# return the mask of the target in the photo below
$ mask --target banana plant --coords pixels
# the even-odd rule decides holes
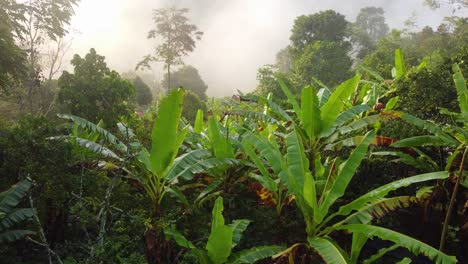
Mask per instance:
[[[205,135],[205,141],[209,143],[209,150],[205,149],[205,143],[201,140],[197,142],[199,146],[194,149],[182,145],[187,133],[191,128],[188,124],[179,132],[181,109],[181,101],[183,97],[183,90],[172,92],[161,101],[152,132],[152,148],[149,152],[138,140],[132,130],[122,123],[117,124],[120,137],[95,124],[77,116],[63,114],[58,116],[71,121],[73,125],[69,136],[55,137],[53,139],[65,139],[74,144],[87,149],[104,157],[108,165],[112,162],[119,163],[127,173],[129,177],[140,182],[153,202],[153,212],[157,211],[164,197],[168,193],[188,206],[188,202],[176,184],[180,179],[191,180],[195,174],[212,170],[219,171],[219,167],[232,166],[239,163],[233,157],[233,152],[221,151],[222,146],[227,149],[231,144],[220,132],[220,128],[214,119],[210,123],[211,137]],[[197,118],[197,130],[204,134],[206,130],[203,121],[203,113],[199,111]],[[129,169],[136,166],[136,171]],[[188,145],[194,144],[188,141]],[[179,152],[183,153],[176,157]],[[197,140],[204,137],[199,136]]]
[[[382,98],[389,97],[396,91],[397,87],[393,85],[394,81],[399,78],[405,75],[407,70],[404,60],[404,52],[400,49],[396,49],[394,57],[394,66],[391,73],[393,78],[392,80],[387,80],[383,78],[380,74],[372,70],[361,65],[359,66],[362,70],[366,72],[376,80],[374,81],[366,80],[362,81],[364,85],[360,92],[355,94],[353,101],[353,106],[356,103],[360,103],[365,104],[371,106],[378,106]],[[386,105],[393,104],[395,99],[390,98]],[[424,67],[421,65],[417,67]]]
[[[429,146],[438,147],[442,147],[453,152],[447,158],[445,169],[452,172],[456,179],[446,214],[440,241],[439,250],[444,250],[447,232],[451,217],[456,195],[461,184],[468,188],[466,181],[466,173],[464,173],[465,163],[467,158],[468,148],[468,90],[466,86],[466,81],[458,65],[454,64],[453,69],[454,73],[453,77],[457,94],[458,104],[459,102],[460,113],[454,113],[444,109],[441,112],[452,116],[458,125],[448,125],[444,126],[435,124],[431,122],[422,120],[406,113],[398,112],[389,112],[388,115],[400,118],[407,122],[425,130],[432,135],[425,135],[407,138],[392,144],[393,147],[410,148],[414,148],[420,155],[418,159],[408,157],[401,153],[383,153],[401,156],[402,160],[414,165],[418,166],[422,169],[431,169],[431,166],[422,166],[428,164],[434,167],[438,165],[421,151],[416,148],[421,147],[425,147]],[[458,161],[458,167],[454,168],[454,161]],[[425,162],[414,162],[419,160],[427,161]]]
[[[242,166],[243,160],[236,158],[236,152],[240,144],[237,139],[239,136],[235,128],[229,126],[231,125],[236,126],[237,125],[227,118],[221,122],[218,121],[219,117],[211,116],[206,124],[203,119],[203,112],[199,110],[196,118],[194,127],[188,126],[188,134],[186,144],[187,151],[195,151],[203,153],[197,163],[189,164],[180,172],[180,178],[186,181],[192,180],[194,174],[203,173],[208,184],[197,182],[193,184],[204,188],[195,200],[195,204],[200,205],[206,201],[215,197],[221,193],[223,189],[227,189],[231,183],[236,182],[237,178],[233,176],[239,174],[237,170],[242,170]]]
[[[230,225],[226,225],[222,213],[224,208],[222,197],[218,197],[213,208],[212,213],[211,231],[206,244],[204,248],[198,248],[174,228],[168,227],[164,229],[165,234],[168,239],[174,239],[178,245],[189,250],[198,257],[199,263],[204,264],[220,264],[227,263],[231,264],[252,263],[270,257],[284,249],[279,246],[264,246],[243,250],[233,253],[233,249],[240,243],[243,233],[249,225],[250,221],[245,219],[239,220],[234,220]]]
[[[357,263],[360,250],[370,236],[374,236],[394,242],[398,247],[404,247],[416,254],[424,254],[438,263],[456,263],[455,258],[446,255],[420,241],[412,239],[410,243],[406,243],[407,236],[381,227],[377,227],[370,224],[373,219],[382,217],[389,212],[402,207],[406,207],[413,203],[419,201],[417,197],[407,196],[387,197],[388,193],[411,184],[438,179],[445,179],[450,175],[446,171],[424,174],[411,177],[393,182],[371,191],[344,205],[340,205],[339,199],[344,195],[347,187],[360,163],[367,153],[367,149],[375,136],[375,132],[368,132],[346,160],[339,164],[335,164],[335,169],[328,168],[324,170],[329,172],[324,187],[317,188],[317,174],[311,171],[309,161],[304,152],[304,146],[296,128],[291,131],[286,137],[286,152],[282,157],[266,149],[256,149],[257,155],[271,171],[278,172],[280,181],[287,187],[289,193],[294,195],[296,205],[303,213],[306,226],[307,243],[299,243],[292,246],[293,248],[301,244],[305,244],[312,249],[318,252],[327,263]],[[334,232],[338,230],[347,230],[353,233],[353,248],[350,255],[346,254],[330,236]],[[290,253],[292,249],[289,248],[282,253],[286,254]],[[361,227],[366,230],[377,230],[374,232],[361,231]],[[388,232],[377,232],[380,230],[387,230]],[[393,235],[387,237],[387,233]]]
[[[16,208],[32,185],[31,179],[25,179],[12,186],[11,188],[1,193],[0,194],[0,243],[11,242],[22,238],[28,235],[33,235],[36,233],[30,230],[16,229],[12,229],[13,226],[22,222],[32,217],[35,213],[34,208]]]
[[[278,131],[291,131],[291,127],[299,135],[307,159],[310,165],[311,172],[316,176],[316,188],[320,191],[324,188],[327,182],[327,175],[331,174],[330,169],[336,167],[336,159],[322,157],[325,150],[337,151],[345,147],[356,146],[364,137],[360,135],[356,135],[356,131],[362,130],[371,125],[375,125],[383,119],[381,115],[363,115],[372,108],[366,105],[360,105],[352,106],[350,102],[351,95],[359,89],[360,75],[357,75],[349,80],[339,85],[333,93],[324,88],[317,93],[314,87],[310,86],[303,88],[301,95],[301,104],[299,104],[284,83],[280,82],[282,88],[294,110],[297,117],[293,118],[284,110],[270,100],[259,98],[259,102],[264,102],[265,108],[264,115],[273,115],[283,122],[269,120],[270,124],[265,125],[266,129],[260,133],[248,133],[243,142],[243,148],[259,170],[262,176],[257,173],[251,175],[272,193],[275,200],[285,200],[288,196],[283,194],[286,182],[280,179],[280,172],[285,170],[278,161],[281,156],[278,142],[287,140],[285,134],[279,134]],[[254,148],[261,152],[270,151],[270,158],[275,157],[276,160],[268,160],[273,167],[273,175],[267,170],[262,168],[256,152],[251,149]],[[277,212],[281,213],[282,201],[277,204]],[[281,135],[282,139],[276,140],[274,135]]]
[[[257,100],[270,108],[270,114],[282,121],[286,128],[292,123],[295,124],[297,130],[303,141],[308,157],[311,161],[315,159],[320,159],[322,150],[338,151],[345,147],[353,147],[363,139],[361,135],[356,136],[356,132],[364,129],[369,126],[376,126],[387,117],[378,113],[373,112],[371,106],[363,102],[356,104],[353,101],[353,95],[366,87],[359,84],[363,82],[361,79],[361,74],[357,75],[337,86],[334,93],[325,88],[318,91],[311,85],[302,89],[301,94],[301,101],[299,105],[296,98],[289,90],[284,83],[280,82],[282,88],[292,106],[296,118],[272,102],[261,97]]]

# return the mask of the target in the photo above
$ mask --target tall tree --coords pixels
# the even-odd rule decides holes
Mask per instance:
[[[347,29],[348,23],[343,15],[331,10],[327,10],[315,14],[307,15],[303,15],[296,18],[292,30],[292,34],[290,38],[293,47],[296,53],[301,53],[307,45],[317,41],[330,41],[334,42],[339,41],[343,41],[347,34]]]
[[[153,98],[150,87],[146,84],[140,76],[136,76],[136,77],[133,81],[133,85],[135,86],[136,96],[136,101],[138,105],[142,106],[146,106],[150,104],[152,102]]]
[[[457,9],[468,8],[468,0],[425,0],[424,3],[426,5],[434,9],[441,8],[439,7],[443,4],[452,5],[454,8],[455,11]]]
[[[298,86],[310,84],[312,78],[317,78],[326,84],[331,86],[340,83],[349,77],[350,70],[352,63],[348,54],[351,48],[350,42],[347,40],[348,32],[348,23],[343,15],[331,10],[327,10],[315,14],[299,16],[295,21],[290,39],[291,41],[291,51],[294,62],[294,71]]]
[[[41,72],[42,70],[39,64],[41,54],[40,47],[46,40],[57,40],[64,36],[67,32],[66,28],[70,23],[74,8],[77,4],[79,0],[32,0],[28,1],[10,0],[0,0],[0,25],[3,37],[3,32],[7,30],[6,39],[12,39],[19,40],[20,45],[14,44],[18,48],[23,50],[25,55],[24,60],[17,60],[10,68],[9,75],[10,79],[17,73],[16,67],[21,64],[26,70],[21,80],[25,89],[29,112],[33,113],[33,96],[36,89],[40,86]],[[14,57],[18,55],[13,52],[15,48],[10,45],[9,53]],[[1,68],[0,76],[5,71]],[[7,61],[8,57],[4,59]]]
[[[153,10],[153,18],[156,28],[149,31],[148,39],[158,39],[161,43],[156,46],[154,54],[146,55],[142,61],[136,67],[150,68],[150,63],[157,61],[164,61],[164,67],[167,71],[167,86],[169,90],[171,86],[171,66],[182,64],[182,57],[193,51],[196,45],[195,44],[196,40],[200,40],[203,34],[203,32],[197,30],[197,25],[191,24],[185,14],[190,10],[186,8],[179,9],[173,6],[168,8],[162,8]]]
[[[303,86],[311,84],[314,77],[330,87],[332,87],[351,77],[352,75],[351,69],[352,61],[348,54],[349,46],[349,42],[338,42],[318,41],[307,46],[301,57],[299,57],[295,64],[295,71],[299,78],[299,83]]]
[[[74,73],[70,73],[65,70],[59,80],[59,100],[71,114],[83,117],[93,122],[97,122],[102,119],[107,126],[113,126],[118,122],[120,117],[131,114],[133,110],[134,92],[134,87],[129,81],[120,78],[118,73],[109,69],[105,62],[105,57],[98,55],[94,49],[91,49],[89,53],[83,58],[76,54],[70,63],[74,66]]]
[[[1,35],[0,44],[0,94],[3,97],[8,97],[13,89],[16,82],[24,77],[26,73],[25,61],[26,55],[23,50],[18,47],[15,42],[13,29],[7,19],[5,11],[2,6],[0,9],[0,37]]]
[[[294,66],[294,62],[292,56],[292,51],[290,46],[287,46],[287,47],[280,50],[276,55],[275,63],[275,67],[279,72],[286,73],[286,74],[292,72]]]
[[[366,7],[361,9],[356,19],[356,22],[352,24],[351,29],[351,38],[354,45],[356,46],[358,53],[357,58],[363,58],[367,54],[371,52],[377,41],[388,34],[389,28],[385,21],[384,12],[383,8],[371,7]]]
[[[278,80],[281,79],[293,93],[299,92],[295,88],[290,78],[291,76],[279,70],[275,71],[276,66],[267,64],[257,70],[257,78],[258,84],[255,91],[256,94],[266,97],[270,92],[276,100],[282,101],[287,99],[287,98],[280,86]]]
[[[167,84],[170,77],[171,78],[171,82],[174,87],[182,87],[187,90],[191,91],[198,96],[202,100],[206,99],[206,91],[208,87],[202,79],[197,69],[191,65],[184,66],[173,73],[171,77],[166,73],[162,82]]]

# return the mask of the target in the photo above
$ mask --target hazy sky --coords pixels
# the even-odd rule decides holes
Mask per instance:
[[[257,86],[256,73],[258,68],[265,64],[273,63],[277,51],[288,45],[291,28],[296,17],[300,15],[313,13],[328,9],[333,9],[345,15],[348,21],[354,21],[359,9],[366,6],[379,6],[385,9],[387,22],[391,28],[401,28],[404,22],[415,13],[417,17],[417,25],[421,27],[427,25],[436,27],[445,16],[451,15],[451,9],[447,7],[433,11],[422,5],[422,0],[279,0],[117,0],[81,0],[72,22],[72,27],[81,33],[73,35],[73,44],[68,56],[78,53],[83,56],[91,48],[95,48],[99,54],[104,55],[110,68],[122,72],[132,70],[145,54],[150,53],[154,44],[151,40],[146,39],[147,33],[152,27],[152,9],[164,7],[172,4],[190,8],[190,18],[205,35],[197,45],[196,50],[184,59],[186,63],[193,65],[199,70],[202,77],[208,85],[208,94],[212,96],[230,96],[238,89],[242,91],[251,91]],[[158,80],[162,77],[162,66],[156,64],[153,68],[153,73]]]

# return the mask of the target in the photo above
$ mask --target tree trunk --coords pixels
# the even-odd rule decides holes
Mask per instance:
[[[161,208],[159,207],[154,210],[152,225],[150,226],[145,234],[145,242],[146,246],[145,253],[148,264],[155,264],[168,263],[168,258],[171,254],[171,249],[170,242],[165,240],[165,237],[162,231],[159,227],[157,222],[159,221],[161,214]]]

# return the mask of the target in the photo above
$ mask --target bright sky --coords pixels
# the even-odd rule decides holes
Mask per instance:
[[[428,25],[436,27],[445,16],[451,15],[451,8],[445,8],[433,11],[422,5],[422,0],[331,0],[325,1],[313,0],[155,0],[81,0],[72,22],[72,27],[81,33],[73,35],[73,42],[69,57],[76,53],[84,56],[90,48],[96,48],[97,53],[105,56],[110,68],[122,72],[134,69],[143,56],[151,52],[153,43],[145,38],[152,25],[151,15],[152,9],[164,7],[170,4],[191,8],[189,16],[204,34],[202,41],[198,42],[195,51],[184,59],[187,64],[191,64],[198,68],[203,78],[209,87],[208,94],[212,96],[228,96],[234,94],[237,89],[244,91],[252,91],[256,85],[256,71],[262,65],[274,62],[275,54],[289,43],[290,30],[296,17],[303,14],[309,14],[328,9],[334,9],[346,16],[349,21],[354,21],[359,9],[366,6],[381,6],[385,8],[387,21],[391,28],[400,27],[415,12],[419,28]],[[162,76],[161,65],[155,65],[153,72],[159,80]]]

